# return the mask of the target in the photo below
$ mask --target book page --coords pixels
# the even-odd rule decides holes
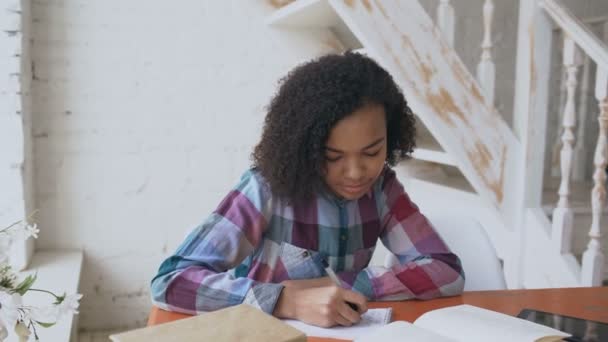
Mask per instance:
[[[473,342],[482,341],[510,342],[515,341],[536,341],[548,336],[555,336],[555,342],[570,335],[548,327],[515,317],[489,310],[469,305],[460,305],[431,311],[424,314],[413,323],[418,326],[459,341]]]
[[[303,332],[308,336],[323,337],[328,337],[353,340],[354,339],[365,335],[389,323],[392,316],[392,308],[387,308],[385,309],[369,309],[362,317],[361,321],[357,324],[347,327],[341,326],[337,326],[330,328],[324,328],[311,325],[295,320],[284,320],[282,321],[297,329]]]
[[[355,342],[376,342],[380,341],[385,342],[409,341],[424,342],[457,342],[457,341],[416,326],[406,321],[396,321],[377,329],[373,332],[361,338],[355,340]]]

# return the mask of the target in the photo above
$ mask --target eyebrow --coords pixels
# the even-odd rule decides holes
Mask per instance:
[[[361,149],[361,151],[363,151],[371,148],[378,145],[379,144],[384,141],[385,137],[382,137],[378,139],[369,144]],[[342,153],[345,152],[328,146],[325,146],[325,149],[329,151],[338,153]]]

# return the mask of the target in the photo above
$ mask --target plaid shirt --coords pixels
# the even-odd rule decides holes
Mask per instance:
[[[425,299],[460,294],[464,285],[464,274],[458,257],[450,251],[426,218],[410,200],[391,168],[387,166],[368,194],[357,200],[344,201],[328,193],[318,194],[314,199],[303,205],[290,205],[284,200],[272,195],[267,184],[258,172],[250,170],[243,175],[239,183],[223,200],[206,221],[194,229],[173,255],[165,260],[151,283],[152,301],[160,308],[194,314],[243,303],[247,303],[271,314],[283,288],[282,281],[290,279],[308,279],[326,276],[321,259],[326,260],[342,280],[343,286],[361,293],[371,300],[399,300],[413,298]],[[400,265],[389,268],[368,265],[378,239],[400,260]]]

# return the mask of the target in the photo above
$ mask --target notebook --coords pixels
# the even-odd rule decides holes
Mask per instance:
[[[242,341],[247,342],[265,342],[269,341],[280,342],[306,342],[306,335],[284,323],[280,320],[246,304],[239,305],[167,323],[109,336],[113,342],[167,342],[171,341],[190,342],[210,341],[217,342]]]
[[[430,311],[419,317],[413,324],[405,321],[395,321],[363,337],[356,338],[355,342],[403,341],[404,337],[411,341],[428,342],[484,342],[488,341],[503,342],[561,341],[570,335],[561,331],[511,316],[485,309],[469,305],[459,305]]]
[[[358,337],[368,334],[390,322],[392,317],[392,308],[384,308],[382,309],[369,309],[366,313],[362,315],[360,322],[349,327],[339,326],[328,328],[323,328],[306,324],[300,321],[294,320],[284,320],[282,321],[297,329],[303,332],[308,336],[323,337],[327,337],[352,340]]]

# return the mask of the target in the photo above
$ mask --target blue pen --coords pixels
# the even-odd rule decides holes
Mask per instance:
[[[326,259],[324,257],[322,260],[323,266],[326,272],[332,281],[334,282],[336,286],[341,287],[342,287],[341,281],[340,280],[336,275],[329,265]],[[346,301],[347,304],[354,310],[358,312],[359,311],[357,305],[353,303]]]

